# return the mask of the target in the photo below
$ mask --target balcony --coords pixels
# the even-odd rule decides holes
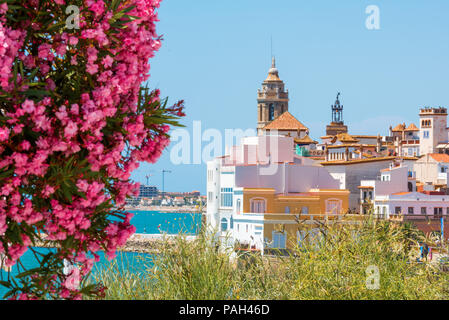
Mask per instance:
[[[407,145],[408,146],[412,145],[419,146],[420,142],[419,137],[418,139],[404,140],[402,142],[403,145]]]
[[[438,172],[437,184],[443,185],[441,184],[443,184],[447,185],[449,174],[449,172],[440,172],[439,174]]]

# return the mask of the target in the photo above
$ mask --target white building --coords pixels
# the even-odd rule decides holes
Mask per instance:
[[[449,155],[445,154],[438,154],[430,153],[432,154],[427,154],[415,162],[414,166],[414,170],[416,173],[416,179],[420,182],[427,184],[431,184],[437,186],[447,186],[448,179],[449,175]]]
[[[447,108],[422,108],[419,115],[420,117],[420,154],[422,155],[430,153],[447,152],[449,151],[448,144],[449,139],[448,138],[447,117]]]
[[[409,177],[408,168],[403,166],[399,166],[388,169],[382,171],[379,179],[373,180],[362,180],[360,187],[361,196],[364,204],[371,205],[375,213],[383,216],[387,218],[394,214],[402,214],[412,218],[425,216],[431,218],[439,218],[449,213],[449,195],[436,192],[429,192],[421,193],[416,191],[416,184],[414,180]]]
[[[326,168],[333,178],[339,181],[339,189],[347,189],[350,191],[349,204],[349,208],[355,211],[359,211],[360,201],[360,193],[358,188],[360,185],[361,180],[373,180],[377,178],[380,170],[388,168],[394,161],[396,157],[384,157],[380,158],[357,159],[345,160],[326,161],[321,163]]]
[[[313,160],[303,157],[294,156],[294,137],[269,135],[243,138],[240,146],[234,147],[230,150],[230,154],[207,162],[207,224],[219,231],[219,237],[229,240],[229,246],[236,240],[240,243],[245,243],[258,250],[262,250],[268,246],[279,248],[286,248],[287,232],[275,230],[275,225],[279,224],[292,226],[295,222],[293,213],[298,212],[302,214],[314,213],[321,214],[320,208],[330,214],[340,214],[347,206],[348,190],[339,190],[339,182],[333,178],[325,168]],[[267,237],[272,238],[267,242]]]

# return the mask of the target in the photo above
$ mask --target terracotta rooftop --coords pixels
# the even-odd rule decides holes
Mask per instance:
[[[363,138],[372,139],[376,138],[377,140],[378,136],[372,135],[350,135],[354,138]]]
[[[418,129],[415,124],[411,123],[404,131],[419,131],[419,127]]]
[[[387,157],[365,158],[363,159],[352,159],[347,161],[343,160],[339,160],[327,161],[321,162],[321,165],[346,165],[357,164],[367,162],[389,161],[393,161],[396,157],[392,156],[389,156]]]
[[[268,124],[262,129],[267,130],[283,130],[285,131],[290,130],[292,131],[297,130],[304,131],[308,131],[308,128],[306,127],[292,115],[287,111],[281,115]]]
[[[356,139],[349,134],[347,133],[341,133],[339,134],[338,134],[332,139],[332,143],[335,143],[336,140],[338,140],[344,143],[356,143],[360,141]]]
[[[394,129],[391,130],[394,132],[401,132],[405,130],[406,128],[406,126],[404,122],[403,124],[401,124],[397,125]]]
[[[295,143],[300,144],[318,144],[318,142],[311,139],[309,135],[306,135],[302,138],[295,138],[294,141]]]
[[[449,155],[445,154],[429,154],[429,156],[435,160],[435,161],[440,162],[449,163]]]

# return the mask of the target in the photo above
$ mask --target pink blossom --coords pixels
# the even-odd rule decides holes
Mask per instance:
[[[1,128],[0,126],[0,142],[3,142],[8,140],[9,138],[10,130],[7,128]]]
[[[110,56],[108,55],[103,58],[102,62],[104,66],[104,67],[108,68],[111,67],[113,62],[113,58]]]
[[[0,91],[13,98],[8,105],[6,119],[0,128],[0,170],[7,173],[0,180],[0,253],[8,249],[7,266],[12,266],[26,251],[34,239],[21,233],[21,238],[8,238],[8,228],[19,225],[46,235],[48,240],[53,240],[64,246],[58,253],[60,257],[75,261],[80,267],[72,270],[67,277],[54,277],[47,279],[44,285],[48,291],[69,299],[80,298],[80,283],[98,259],[98,252],[103,249],[108,258],[114,257],[118,247],[124,244],[136,230],[131,224],[131,213],[113,223],[109,220],[113,211],[125,213],[122,206],[128,197],[137,194],[139,185],[131,182],[131,173],[143,162],[155,162],[169,142],[168,137],[159,134],[169,132],[170,126],[151,124],[152,110],[137,108],[141,84],[149,79],[150,62],[161,43],[154,24],[158,21],[156,9],[160,0],[131,0],[123,2],[118,10],[130,6],[134,7],[127,13],[137,18],[127,23],[126,28],[113,30],[110,22],[114,14],[103,0],[85,0],[86,13],[80,20],[80,29],[71,31],[47,30],[44,38],[40,35],[47,21],[36,12],[50,10],[59,19],[59,12],[53,10],[54,5],[66,5],[67,1],[40,2],[36,0],[23,0],[27,7],[27,20],[13,21],[3,14],[9,9],[5,2],[0,7]],[[12,81],[12,71],[19,61],[27,75],[37,70],[35,87],[55,92],[42,96],[26,95],[25,90],[33,89],[29,79],[23,79],[18,75],[16,81]],[[66,86],[64,93],[60,84],[71,84],[71,78],[84,84],[79,87]],[[171,109],[170,114],[182,116],[182,108],[180,104]],[[150,101],[156,103],[160,102],[160,93],[157,89],[152,94]],[[25,293],[15,297],[34,300],[34,295]],[[78,63],[86,66],[86,72],[80,72]]]
[[[71,138],[76,135],[77,130],[78,132],[78,128],[77,126],[73,121],[69,121],[65,129],[64,130],[64,134],[67,138]]]

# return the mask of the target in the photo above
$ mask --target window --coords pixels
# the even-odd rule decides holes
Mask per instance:
[[[273,243],[272,247],[275,248],[282,249],[286,249],[286,234],[285,232],[273,231],[272,235]]]
[[[309,241],[310,244],[316,247],[318,247],[324,239],[323,234],[321,230],[317,228],[315,228],[310,230],[308,235]]]
[[[241,199],[237,199],[236,209],[236,213],[239,214],[241,213]]]
[[[414,214],[414,208],[412,207],[408,207],[408,214]]]
[[[308,214],[309,212],[309,208],[307,206],[303,206],[301,209],[301,213],[304,214]]]
[[[228,230],[228,222],[226,218],[222,218],[221,221],[221,231],[224,232]]]
[[[401,212],[401,207],[395,207],[395,214],[400,214]]]
[[[251,202],[251,212],[254,213],[265,213],[265,199],[252,199]]]
[[[341,209],[341,200],[326,200],[326,213],[333,214],[339,214]]]
[[[246,231],[248,234],[249,230],[249,226],[250,225],[246,224]]]
[[[230,229],[233,229],[234,227],[234,220],[232,216],[231,215],[230,222]]]
[[[441,208],[434,208],[434,218],[438,219],[442,218],[443,214],[443,209]]]
[[[429,138],[429,131],[424,131],[423,134],[423,138],[425,139]]]
[[[274,106],[275,105],[271,104],[269,106],[269,121],[275,120],[274,119]]]
[[[213,180],[213,170],[208,170],[208,182],[212,182]]]
[[[303,247],[303,244],[306,238],[307,232],[304,230],[300,230],[302,231],[297,231],[297,237],[298,245],[299,247]]]
[[[387,212],[387,208],[385,205],[382,209],[382,213],[385,217]]]
[[[290,209],[289,206],[286,206],[285,209],[285,213],[288,214],[290,213]]]
[[[208,192],[208,201],[212,201],[213,199],[213,192]]]
[[[425,207],[421,207],[421,214],[426,215],[427,213],[427,208]]]
[[[224,207],[232,207],[233,203],[233,188],[221,188],[221,206]]]

